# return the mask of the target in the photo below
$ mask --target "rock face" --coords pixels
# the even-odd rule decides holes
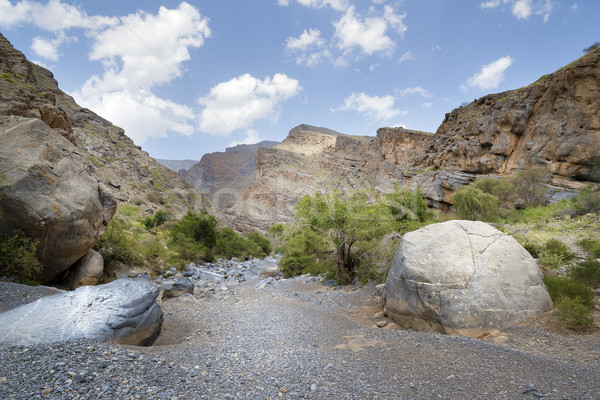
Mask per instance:
[[[466,106],[457,108],[447,115],[435,134],[431,134],[398,128],[380,128],[376,137],[343,135],[328,129],[302,125],[293,129],[282,143],[271,148],[260,148],[257,153],[255,179],[235,201],[213,204],[220,221],[240,229],[249,225],[265,231],[275,223],[293,221],[293,205],[304,195],[336,188],[344,192],[370,186],[380,193],[389,193],[395,185],[420,190],[430,205],[444,210],[451,206],[451,196],[456,189],[485,175],[504,175],[535,167],[544,167],[554,174],[550,190],[554,199],[564,197],[579,186],[563,178],[586,181],[592,178],[594,161],[600,153],[600,48],[578,60],[524,88],[483,97]]]
[[[182,216],[190,209],[202,208],[201,200],[196,191],[184,182],[177,173],[158,163],[126,136],[123,130],[89,110],[78,105],[72,97],[61,91],[51,72],[30,62],[0,34],[0,112],[0,116],[18,116],[40,119],[78,148],[78,153],[92,164],[101,181],[105,183],[109,192],[120,201],[141,205],[155,211],[160,208],[168,207],[169,214],[175,217]]]
[[[20,228],[28,236],[39,241],[37,255],[44,268],[40,279],[45,282],[65,271],[99,241],[116,209],[116,201],[105,185],[100,182],[91,164],[77,149],[73,144],[40,120],[12,116],[0,118],[0,173],[6,177],[0,200],[0,210],[3,222],[0,228],[7,231]]]
[[[155,301],[158,295],[158,288],[151,283],[142,280],[120,279],[107,284],[98,286],[85,286],[73,291],[42,298],[35,301],[0,314],[0,344],[5,345],[21,345],[64,341],[83,338],[91,338],[113,343],[136,345],[151,345],[160,332],[163,320],[163,314],[159,305]]]
[[[432,329],[446,333],[459,333],[478,336],[492,329],[500,329],[540,314],[551,308],[551,299],[545,288],[536,261],[511,237],[482,222],[474,221],[450,221],[442,223],[430,225],[413,232],[405,234],[400,243],[387,279],[384,292],[385,314],[401,325],[416,329]]]
[[[257,152],[260,148],[269,148],[279,143],[270,140],[251,145],[238,145],[234,147],[227,148],[225,152],[217,152],[204,155],[199,162],[185,170],[179,171],[185,181],[195,188],[208,199],[213,208],[212,213],[219,214],[219,210],[224,210],[233,206],[239,199],[244,190],[253,182],[255,173],[255,159]]]

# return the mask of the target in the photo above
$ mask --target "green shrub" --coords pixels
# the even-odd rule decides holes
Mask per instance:
[[[539,262],[544,265],[550,268],[557,268],[568,263],[573,260],[576,256],[569,248],[567,245],[556,239],[549,239],[544,245],[539,255]]]
[[[38,242],[28,238],[21,230],[17,230],[9,234],[4,234],[0,235],[0,274],[6,276],[18,277],[24,283],[33,283],[42,270],[42,266],[39,262],[36,255],[36,250]]]
[[[482,192],[490,194],[498,198],[500,205],[505,208],[512,208],[514,200],[514,187],[508,180],[490,177],[485,177],[474,183],[474,187],[482,191]]]
[[[537,169],[530,169],[521,171],[511,177],[510,180],[514,190],[515,202],[518,207],[530,207],[543,205],[545,201],[545,196],[547,192],[547,188],[545,184],[549,177],[548,171],[542,168]]]
[[[580,333],[591,332],[594,328],[595,324],[589,308],[582,304],[578,299],[574,299],[567,297],[562,297],[555,302],[555,312],[559,319],[564,323],[567,328]]]
[[[281,223],[279,223],[274,225],[270,228],[269,232],[272,236],[273,237],[278,237],[282,235],[285,229],[285,225]]]
[[[279,267],[285,278],[286,277],[293,277],[302,274],[306,270],[313,264],[316,263],[316,256],[313,254],[306,254],[296,249],[291,249],[280,261]]]
[[[260,250],[260,252],[254,256],[262,258],[268,256],[272,251],[272,246],[270,241],[264,236],[257,232],[251,232],[246,235],[246,239],[256,244]]]
[[[262,249],[255,241],[246,238],[238,234],[232,228],[226,227],[218,230],[216,244],[214,247],[214,254],[226,258],[236,257],[240,258],[253,257],[259,257],[263,256]]]
[[[571,203],[574,210],[578,215],[583,215],[589,213],[598,213],[600,210],[600,187],[587,186],[580,191],[579,195],[571,199]]]
[[[178,253],[180,259],[186,261],[194,261],[202,260],[210,262],[214,260],[211,250],[201,243],[182,233],[171,233],[171,238],[169,242],[169,247]]]
[[[193,241],[202,244],[206,249],[211,249],[215,246],[217,239],[217,234],[216,229],[217,223],[216,219],[205,211],[201,211],[197,213],[188,212],[183,218],[172,226],[170,232],[173,241],[181,240],[182,237],[187,237]]]
[[[10,82],[14,84],[16,84],[16,82],[13,78],[11,74],[9,72],[5,72],[5,73],[0,74],[0,79]]]
[[[150,230],[162,225],[166,222],[168,218],[168,214],[165,212],[160,210],[150,216],[145,217],[142,221],[142,222],[146,228],[146,229]]]
[[[588,286],[592,288],[600,288],[600,262],[593,260],[588,260],[581,262],[569,270],[569,276],[573,279]]]
[[[545,276],[543,279],[549,293],[553,301],[556,302],[565,297],[575,300],[576,299],[584,306],[591,309],[594,305],[595,292],[587,286],[568,277],[550,276]]]
[[[463,186],[453,194],[452,200],[457,212],[457,216],[462,219],[489,221],[494,220],[498,214],[498,198],[495,196],[484,192],[472,186]]]
[[[307,227],[298,229],[292,232],[286,243],[282,248],[284,254],[280,262],[280,268],[285,277],[291,277],[305,273],[309,273],[317,275],[331,271],[335,271],[335,262],[328,262],[329,255],[330,253],[326,238],[321,234]]]
[[[533,258],[538,259],[542,250],[542,246],[541,246],[537,244],[526,240],[521,240],[520,243],[530,254]]]
[[[428,210],[428,207],[419,189],[414,192],[406,188],[402,188],[396,187],[394,192],[390,193],[383,197],[382,201],[383,205],[387,206],[393,219],[398,222],[411,221],[418,221],[423,222],[430,219],[431,215]]]
[[[137,243],[128,229],[130,227],[123,217],[119,215],[115,215],[110,221],[104,234],[101,239],[93,248],[100,253],[106,262],[119,261],[129,263],[143,263],[143,259],[135,250]]]
[[[578,242],[578,245],[586,251],[590,253],[590,255],[594,258],[600,258],[600,240],[583,239]]]

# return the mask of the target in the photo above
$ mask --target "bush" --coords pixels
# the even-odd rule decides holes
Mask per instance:
[[[571,203],[575,212],[579,215],[583,215],[589,213],[598,213],[600,210],[600,187],[587,186],[580,191],[579,195],[571,199]]]
[[[578,245],[586,251],[590,253],[590,255],[594,258],[600,258],[600,240],[583,239],[578,242]]]
[[[494,220],[498,214],[498,198],[495,196],[484,192],[472,186],[462,186],[452,197],[452,202],[453,202],[457,212],[457,216],[462,219],[488,221]]]
[[[335,271],[335,262],[328,262],[330,252],[325,237],[319,233],[309,228],[304,228],[295,230],[288,239],[286,244],[281,248],[284,254],[280,262],[280,269],[285,277],[291,277],[305,273],[309,273],[316,275],[324,272]]]
[[[143,263],[143,260],[135,250],[137,244],[132,235],[127,230],[129,227],[126,221],[119,215],[117,215],[110,220],[105,233],[100,240],[93,248],[100,253],[106,262],[116,261],[138,263]]]
[[[151,216],[148,216],[144,218],[142,222],[146,228],[146,229],[150,230],[162,225],[166,222],[168,218],[168,214],[166,212],[162,211],[159,210]]]
[[[285,225],[281,223],[279,223],[274,225],[270,228],[269,232],[272,236],[273,237],[278,237],[282,235],[285,229]]]
[[[431,216],[428,210],[428,207],[419,189],[414,192],[408,189],[396,187],[395,191],[383,197],[382,203],[389,208],[391,216],[396,222],[411,221],[418,221],[423,222],[429,219]]]
[[[553,301],[557,302],[564,297],[575,300],[576,299],[584,306],[590,309],[594,306],[594,299],[595,295],[594,291],[585,285],[568,277],[550,276],[545,276],[543,279],[549,293]]]
[[[541,169],[531,169],[521,171],[509,179],[513,187],[515,199],[515,203],[517,207],[531,207],[543,205],[545,202],[545,196],[548,190],[544,183],[548,180],[549,174],[545,169],[539,168]]]
[[[242,236],[235,232],[232,228],[226,227],[218,231],[216,243],[214,250],[214,254],[226,258],[236,257],[240,258],[253,257],[262,257],[262,249],[257,243]]]
[[[17,230],[9,234],[0,235],[0,274],[19,278],[24,283],[33,283],[42,270],[42,266],[39,262],[36,255],[36,250],[38,242],[28,238],[21,230]]]
[[[557,268],[573,260],[576,256],[569,248],[569,247],[560,241],[556,239],[549,239],[544,245],[539,255],[539,262],[544,265],[550,268]]]
[[[600,288],[600,262],[593,260],[589,260],[578,263],[578,265],[570,269],[569,274],[570,277],[575,280],[592,288]]]
[[[269,240],[258,232],[251,232],[246,235],[246,239],[256,244],[261,251],[257,254],[254,255],[261,258],[268,256],[272,251],[272,246]]]
[[[529,253],[533,258],[538,259],[543,247],[535,243],[525,240],[518,241]]]
[[[182,260],[189,261],[194,261],[202,260],[210,262],[214,260],[211,250],[198,241],[196,241],[192,238],[181,233],[171,233],[171,239],[169,242],[169,247],[177,252]]]
[[[587,53],[596,49],[600,47],[600,42],[597,41],[588,47],[583,49],[583,52],[586,53]]]
[[[582,304],[578,299],[574,299],[567,297],[562,297],[555,302],[555,312],[559,319],[564,323],[566,327],[574,331],[581,333],[592,331],[594,328],[595,324],[589,308]]]
[[[217,234],[216,229],[217,223],[216,219],[205,211],[201,211],[197,213],[188,212],[183,218],[172,226],[170,232],[173,242],[180,240],[184,237],[188,238],[195,242],[202,244],[206,249],[211,249],[215,246],[217,239]]]
[[[490,194],[498,198],[499,204],[500,205],[505,208],[512,208],[514,199],[514,188],[510,181],[491,177],[484,177],[472,185],[477,189],[481,190],[482,192]]]

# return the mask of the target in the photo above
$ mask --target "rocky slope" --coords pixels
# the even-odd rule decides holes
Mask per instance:
[[[6,38],[0,34],[0,117],[13,115],[40,119],[74,144],[84,157],[88,159],[102,181],[106,183],[112,195],[121,201],[142,205],[149,210],[164,208],[174,216],[182,215],[189,209],[201,207],[200,198],[195,190],[185,183],[177,173],[158,163],[126,136],[123,130],[89,110],[78,105],[72,97],[61,91],[51,72],[28,61],[22,53],[14,48]]]
[[[395,185],[420,189],[430,205],[442,209],[449,207],[452,193],[459,187],[487,174],[503,175],[534,167],[544,167],[554,174],[550,193],[564,193],[582,186],[579,182],[592,179],[594,163],[600,153],[600,48],[553,73],[524,88],[486,96],[449,113],[435,134],[431,134],[397,128],[380,128],[375,138],[345,135],[323,128],[301,125],[291,130],[288,137],[280,144],[271,148],[259,149],[256,156],[256,174],[254,182],[234,201],[216,209],[221,219],[241,229],[249,226],[267,230],[273,223],[293,221],[293,206],[302,195],[339,188],[342,192],[370,186],[383,193],[391,191]]]
[[[222,209],[231,205],[239,196],[254,180],[255,164],[255,157],[259,149],[271,147],[279,143],[272,141],[262,141],[256,144],[249,145],[243,144],[228,148],[223,152],[206,153],[199,162],[193,165],[186,170],[180,172],[186,182],[190,184],[209,199],[211,203]]]

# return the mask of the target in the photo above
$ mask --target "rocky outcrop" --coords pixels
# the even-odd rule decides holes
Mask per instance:
[[[162,310],[156,301],[159,291],[155,284],[142,280],[120,279],[107,284],[98,286],[84,286],[74,291],[45,297],[0,314],[0,345],[22,345],[40,343],[59,342],[76,339],[89,338],[107,342],[134,345],[151,345],[159,334],[163,320]]]
[[[5,178],[0,201],[1,229],[7,233],[19,228],[28,236],[38,241],[37,255],[44,267],[40,277],[41,281],[47,281],[62,273],[87,253],[90,248],[99,241],[116,209],[116,200],[94,171],[94,167],[74,145],[39,119],[12,117],[0,117],[0,172]]]
[[[78,153],[92,164],[97,175],[106,185],[109,192],[120,201],[145,206],[150,210],[165,209],[175,217],[183,215],[190,209],[196,209],[202,207],[200,198],[195,190],[185,183],[177,173],[158,163],[126,136],[123,130],[89,110],[78,105],[72,97],[61,91],[51,72],[30,62],[0,34],[0,116],[8,116],[12,115],[40,119],[76,146]]]
[[[265,230],[275,223],[293,221],[293,207],[301,196],[319,191],[338,189],[344,193],[361,188],[372,188],[381,193],[389,193],[396,186],[419,189],[431,206],[445,210],[451,206],[451,195],[460,187],[486,175],[505,175],[535,167],[545,167],[553,174],[549,201],[572,196],[580,185],[571,180],[591,181],[595,161],[600,153],[600,48],[578,60],[524,88],[483,97],[448,114],[435,134],[407,130],[402,128],[380,128],[376,137],[350,136],[323,128],[301,125],[293,129],[280,145],[257,151],[255,179],[241,195],[237,192],[229,193],[230,201],[223,207],[217,202],[216,213],[221,220],[240,229],[250,226]]]
[[[504,174],[534,167],[546,167],[551,173],[583,180],[591,180],[594,162],[600,152],[600,49],[596,49],[570,64],[524,88],[483,97],[466,106],[454,110],[448,114],[424,152],[414,160],[416,164],[438,168],[454,167],[464,172],[475,173],[497,173]]]
[[[67,284],[70,291],[82,286],[96,285],[104,272],[104,261],[101,254],[91,248],[87,253],[74,264],[70,269],[67,278]]]
[[[413,232],[405,234],[401,240],[386,281],[384,296],[384,313],[402,326],[417,329],[432,329],[446,333],[460,333],[477,337],[492,329],[502,329],[513,324],[538,315],[551,308],[551,299],[545,288],[537,263],[526,250],[511,237],[482,222],[474,221],[451,221],[443,223],[430,225]]]
[[[239,196],[254,180],[256,152],[261,148],[271,147],[279,143],[272,141],[262,141],[256,144],[249,145],[243,144],[228,148],[223,152],[217,152],[205,154],[198,163],[194,164],[186,170],[179,171],[185,181],[194,187],[201,193],[208,198],[214,208],[224,209],[232,206]]]

